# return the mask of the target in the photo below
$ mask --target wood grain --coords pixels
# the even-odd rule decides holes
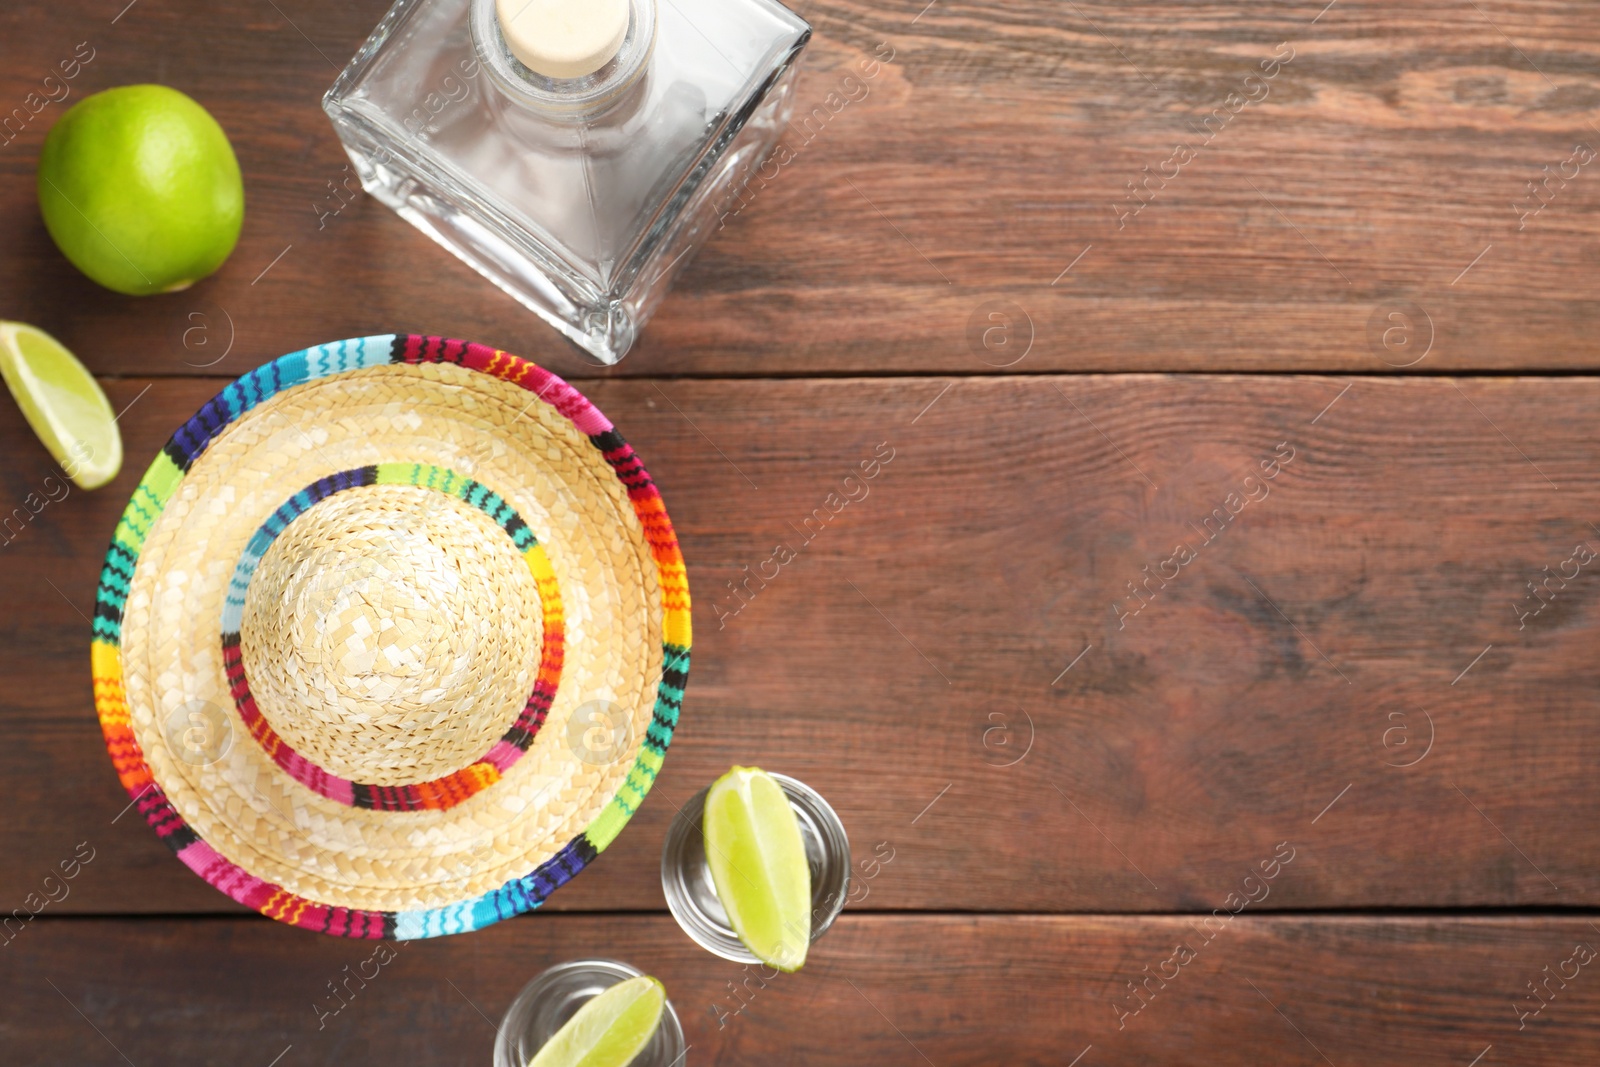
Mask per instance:
[[[387,0],[66,0],[0,6],[0,316],[47,327],[105,378],[127,442],[127,470],[103,492],[69,491],[13,410],[0,415],[0,765],[8,811],[0,829],[0,1061],[7,1063],[487,1063],[496,1022],[525,980],[564,958],[614,955],[664,978],[700,1063],[1049,1064],[1586,1064],[1600,1043],[1594,964],[1570,976],[1578,945],[1600,946],[1599,677],[1591,637],[1600,618],[1597,378],[1596,305],[1600,130],[1600,23],[1582,0],[1271,0],[1261,3],[803,0],[815,30],[786,143],[794,156],[701,251],[625,363],[606,371],[367,197],[327,214],[349,171],[318,100],[386,8]],[[409,945],[319,1029],[318,1004],[374,950],[249,917],[174,861],[116,786],[92,710],[86,616],[105,544],[137,477],[166,436],[225,380],[292,348],[397,328],[497,343],[574,376],[639,449],[664,492],[690,564],[697,636],[684,720],[654,794],[604,858],[536,913],[463,937]],[[55,251],[37,216],[33,166],[48,126],[88,92],[151,80],[190,92],[228,129],[244,170],[249,208],[239,248],[218,275],[181,294],[132,300],[95,288]],[[856,860],[852,904],[802,972],[764,986],[697,949],[662,911],[658,848],[675,806],[735,761],[792,773],[820,789],[845,819]],[[65,100],[44,105],[54,75],[87,47]]]
[[[801,9],[817,26],[788,143],[795,156],[693,263],[620,374],[764,375],[1174,370],[1328,370],[1375,374],[1595,368],[1595,288],[1600,279],[1594,167],[1571,162],[1575,144],[1600,145],[1600,26],[1583,0],[1273,2],[1252,4],[1006,2],[813,0]],[[0,112],[23,104],[81,41],[95,50],[64,103],[45,106],[0,153],[0,286],[7,316],[33,320],[61,337],[103,375],[237,374],[273,355],[316,342],[398,328],[469,337],[523,352],[570,375],[597,375],[549,330],[380,205],[365,198],[322,218],[348,172],[318,98],[385,9],[383,0],[316,6],[300,0],[142,0],[135,5],[71,0],[0,10]],[[183,294],[139,300],[113,296],[80,277],[50,245],[34,206],[33,167],[45,130],[77,96],[116,84],[153,80],[174,84],[207,105],[231,133],[245,171],[249,212],[240,246],[220,275]],[[863,80],[861,60],[891,53],[894,60]],[[1548,168],[1558,175],[1536,201],[1527,197]],[[1284,42],[1294,57],[1259,79]],[[1128,220],[1130,183],[1149,204]]]
[[[0,1034],[9,1062],[265,1064],[283,1053],[283,1063],[489,1063],[495,1025],[523,983],[556,961],[600,955],[623,959],[662,979],[690,1042],[687,1063],[1044,1065],[1185,1064],[1469,1064],[1590,1064],[1600,1036],[1600,980],[1572,961],[1578,944],[1593,952],[1600,936],[1583,918],[1251,917],[1246,913],[1205,941],[1185,918],[847,916],[817,945],[804,971],[770,981],[701,952],[665,916],[526,916],[468,937],[383,948],[319,937],[257,919],[38,921],[9,944],[10,965],[0,975]],[[1517,1006],[1537,1004],[1525,983],[1545,980],[1563,966],[1571,980],[1549,979],[1542,1011],[1519,1024]],[[1151,980],[1142,1011],[1125,1017],[1115,1006],[1138,1001],[1126,986],[1145,979],[1145,967],[1177,977]],[[1180,943],[1195,948],[1189,964],[1161,966]]]
[[[695,660],[682,726],[656,791],[611,852],[550,904],[555,909],[659,909],[658,847],[675,806],[736,761],[788,772],[814,785],[840,810],[860,861],[881,845],[895,853],[860,904],[893,909],[1132,912],[1215,909],[1284,840],[1299,852],[1263,908],[1590,906],[1600,901],[1600,825],[1572,815],[1600,804],[1593,767],[1600,745],[1593,635],[1600,594],[1574,547],[1600,545],[1600,444],[1592,431],[1600,381],[1131,376],[940,380],[590,382],[589,393],[638,447],[663,489],[688,559],[695,604]],[[81,840],[98,852],[58,911],[201,911],[232,906],[176,862],[124,806],[91,711],[86,621],[102,548],[142,465],[215,382],[115,382],[130,459],[114,487],[49,504],[0,551],[0,639],[8,743],[0,751],[11,811],[0,833],[0,901],[18,901]],[[7,501],[19,502],[50,473],[42,451],[9,420],[0,425]],[[1128,584],[1176,571],[1136,615]],[[1259,464],[1293,453],[1265,482]],[[1171,563],[1180,541],[1195,558]]]

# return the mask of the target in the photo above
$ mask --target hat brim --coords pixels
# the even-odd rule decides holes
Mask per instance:
[[[92,653],[97,711],[117,773],[142,814],[185,864],[235,900],[274,918],[332,935],[410,938],[471,930],[535,907],[614,841],[653,783],[678,720],[691,645],[687,578],[671,523],[646,469],[607,419],[566,382],[529,362],[484,346],[412,335],[383,335],[325,345],[281,357],[229,385],[176,433],[144,476],[116,530],[98,589]],[[319,793],[283,768],[238,719],[228,751],[201,763],[174,755],[166,719],[196,700],[233,707],[220,643],[224,590],[244,546],[286,492],[342,471],[384,464],[428,464],[492,484],[543,544],[566,607],[565,664],[543,728],[519,757],[467,800],[421,810],[370,810]],[[626,715],[615,751],[596,761],[574,744],[587,700],[610,700]]]

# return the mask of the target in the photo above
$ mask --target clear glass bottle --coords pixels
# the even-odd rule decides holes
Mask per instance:
[[[811,33],[807,23],[774,0],[658,0],[626,0],[626,30],[615,53],[591,74],[556,78],[533,72],[513,51],[522,28],[505,33],[494,0],[398,0],[324,97],[324,105],[366,189],[604,363],[613,364],[624,355],[691,251],[719,226],[735,195],[774,147],[791,112],[797,60]]]
[[[703,819],[707,787],[685,803],[669,827],[663,846],[661,871],[664,893],[671,913],[688,936],[706,950],[722,958],[746,964],[762,963],[738,938],[718,897],[705,853]],[[811,873],[812,902],[811,937],[813,943],[829,929],[846,904],[850,878],[851,856],[846,830],[835,811],[819,793],[794,778],[774,773],[796,814]]]

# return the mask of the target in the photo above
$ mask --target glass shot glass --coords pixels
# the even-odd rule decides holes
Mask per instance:
[[[663,847],[661,870],[663,888],[670,911],[684,932],[701,947],[721,958],[744,964],[761,964],[734,931],[718,897],[705,854],[703,817],[707,786],[685,803],[669,828]],[[833,808],[815,790],[788,776],[773,773],[796,813],[811,875],[812,902],[811,939],[813,943],[827,931],[844,907],[849,884],[851,857],[846,830]]]
[[[574,960],[553,966],[530,981],[513,1000],[498,1028],[494,1050],[494,1067],[526,1067],[530,1060],[586,1002],[614,985],[644,973],[625,963],[607,959]],[[631,1063],[629,1067],[684,1067],[687,1049],[680,1022],[669,999],[665,1006],[660,1024],[650,1042]]]

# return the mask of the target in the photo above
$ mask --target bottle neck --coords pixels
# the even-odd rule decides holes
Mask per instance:
[[[621,102],[642,79],[654,50],[656,34],[656,0],[628,0],[628,25],[616,55],[591,74],[570,78],[552,78],[530,69],[510,49],[500,26],[496,0],[471,0],[470,25],[475,49],[483,65],[500,88],[513,101],[557,121],[582,122],[602,114]]]

